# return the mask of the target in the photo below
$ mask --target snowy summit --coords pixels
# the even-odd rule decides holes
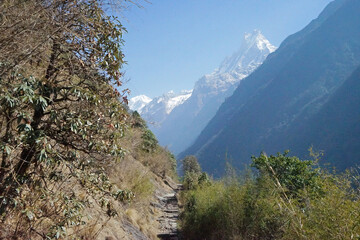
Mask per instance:
[[[213,74],[226,73],[233,73],[238,77],[242,79],[248,75],[258,67],[266,59],[267,55],[275,51],[276,47],[271,44],[262,34],[260,30],[255,30],[251,33],[245,33],[243,41],[240,49],[231,56],[226,58],[219,67]]]
[[[179,94],[175,94],[174,91],[171,91],[153,99],[148,98],[144,95],[137,96],[133,98],[131,98],[129,102],[129,106],[131,110],[137,110],[141,115],[147,122],[157,126],[161,124],[172,111],[176,107],[184,103],[192,94],[192,90],[182,90]]]
[[[152,101],[153,100],[145,95],[140,95],[135,97],[134,97],[129,100],[129,104],[128,104],[130,109],[134,111],[136,111],[141,114],[142,110],[146,105]]]
[[[219,68],[215,69],[212,73],[204,76],[197,81],[191,96],[183,103],[174,108],[164,121],[155,128],[152,129],[162,145],[167,146],[176,154],[182,151],[191,144],[204,128],[217,111],[226,98],[232,95],[234,91],[242,80],[254,71],[257,67],[261,65],[268,55],[277,49],[263,36],[259,30],[255,30],[251,33],[246,33],[243,38],[240,48],[232,55],[228,57],[220,64]]]

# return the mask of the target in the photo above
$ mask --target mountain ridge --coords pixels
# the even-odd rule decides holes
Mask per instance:
[[[245,77],[257,68],[276,47],[275,47],[263,36],[259,30],[255,30],[249,34],[245,34],[243,42],[238,50],[231,56],[224,59],[218,68],[214,70],[211,74],[206,74],[196,82],[192,95],[184,104],[178,106],[168,117],[163,123],[161,127],[153,130],[157,136],[161,144],[166,146],[176,154],[183,150],[192,143],[200,132],[205,126],[208,121],[214,116],[218,108],[225,99],[230,96],[241,81]]]
[[[287,128],[298,118],[306,118],[318,111],[328,98],[345,80],[360,62],[359,54],[360,50],[358,39],[360,39],[359,26],[360,19],[356,14],[360,4],[351,0],[339,0],[331,3],[320,15],[318,19],[314,20],[302,30],[286,39],[274,53],[270,55],[262,65],[248,77],[244,79],[233,95],[224,102],[215,116],[202,132],[193,145],[178,156],[183,157],[188,154],[195,154],[207,171],[212,172],[216,171],[220,176],[225,164],[224,160],[226,152],[232,157],[237,159],[236,163],[238,167],[249,162],[251,154],[257,154],[264,150],[269,152],[276,151],[272,149],[271,136]],[[281,148],[289,147],[284,141]],[[280,151],[285,149],[276,149]]]

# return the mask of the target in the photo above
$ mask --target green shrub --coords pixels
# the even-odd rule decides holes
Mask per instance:
[[[283,224],[283,214],[279,210],[276,201],[278,194],[275,190],[270,195],[268,191],[270,189],[261,185],[265,184],[269,187],[267,182],[257,182],[250,181],[243,185],[227,185],[222,182],[217,182],[209,186],[203,187],[189,192],[185,198],[185,209],[182,218],[182,227],[185,239],[231,239],[237,237],[241,239],[273,239],[278,236],[282,235],[281,225]]]
[[[152,196],[153,193],[155,189],[153,184],[150,179],[150,177],[143,173],[137,172],[134,176],[133,176],[131,189],[135,195],[135,198],[138,200],[142,200]]]
[[[305,207],[303,204],[297,204],[294,209],[299,219],[292,218],[290,226],[284,235],[284,239],[291,239],[293,235],[297,239],[360,239],[360,196],[357,189],[352,187],[351,184],[352,179],[357,176],[346,175],[344,176],[339,176],[332,174],[324,174],[323,179],[323,195],[315,199],[314,200],[308,192],[304,191],[300,194],[303,199],[307,199]]]
[[[186,156],[182,161],[182,170],[184,174],[183,184],[184,188],[185,189],[189,190],[204,186],[211,184],[210,178],[209,177],[206,173],[201,171],[201,168],[196,157],[191,155],[190,156]]]
[[[151,131],[152,130],[146,129],[142,135],[143,142],[142,143],[142,148],[145,152],[150,153],[155,151],[157,146],[158,142],[155,136]]]
[[[141,118],[140,114],[136,111],[135,110],[132,114],[132,127],[136,128],[140,128],[145,129],[147,128],[147,125],[144,119]]]
[[[171,152],[167,150],[168,156],[169,156],[169,160],[171,165],[171,168],[175,174],[177,167],[177,162],[175,157]]]
[[[260,174],[270,176],[279,186],[283,187],[287,194],[295,195],[302,189],[306,188],[314,193],[320,193],[321,185],[321,180],[319,176],[319,169],[314,169],[314,162],[309,160],[307,161],[303,161],[298,158],[294,156],[292,157],[288,156],[289,151],[285,151],[284,154],[277,153],[277,155],[268,157],[264,152],[258,158],[252,157],[253,162],[251,166],[259,170]]]
[[[201,168],[196,157],[192,155],[188,155],[190,156],[186,156],[182,161],[181,159],[182,165],[182,170],[185,175],[187,172],[191,172],[196,174],[200,174],[201,172]]]
[[[181,216],[181,226],[185,239],[287,239],[360,239],[360,211],[359,176],[351,174],[335,175],[314,168],[313,162],[309,161],[303,162],[295,157],[288,157],[287,152],[275,156],[267,157],[263,154],[258,158],[253,158],[253,164],[259,171],[241,178],[232,174],[231,181],[227,178],[214,182],[210,185],[192,188],[183,194],[184,210]]]

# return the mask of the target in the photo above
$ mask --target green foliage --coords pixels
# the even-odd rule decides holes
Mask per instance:
[[[197,174],[201,173],[201,168],[196,157],[192,155],[188,156],[187,156],[181,161],[182,163],[182,169],[184,174],[188,173],[189,172]]]
[[[184,210],[181,217],[181,226],[185,239],[298,239],[360,239],[360,212],[359,175],[353,172],[342,175],[338,175],[322,172],[318,169],[314,170],[311,162],[301,163],[296,157],[288,157],[286,153],[268,158],[263,154],[258,158],[252,159],[260,171],[245,175],[244,177],[235,176],[233,171],[231,181],[227,179],[216,181],[211,184],[189,190],[181,195],[184,202]],[[295,177],[304,178],[298,186]],[[280,169],[285,173],[292,176],[281,176]],[[321,178],[322,184],[318,184]],[[292,189],[291,193],[288,189]]]
[[[290,194],[297,194],[301,190],[306,189],[310,191],[319,193],[321,186],[321,180],[319,177],[319,169],[314,169],[314,162],[309,160],[307,161],[303,161],[298,158],[294,156],[292,157],[288,156],[289,151],[285,151],[284,155],[279,153],[275,156],[271,155],[269,158],[264,152],[258,157],[252,157],[253,162],[251,166],[259,170],[261,175],[265,175],[269,176],[281,186]]]
[[[142,144],[142,148],[145,152],[150,153],[154,152],[156,149],[158,145],[158,142],[155,136],[152,132],[151,130],[147,129],[146,128],[141,137],[143,141]]]
[[[188,190],[197,188],[199,184],[198,180],[199,178],[199,174],[192,172],[186,172],[183,181],[183,187]]]
[[[136,111],[135,110],[132,114],[132,127],[146,129],[147,127],[147,125],[144,119],[141,118],[140,114]]]
[[[193,189],[195,189],[204,185],[208,185],[211,184],[210,179],[207,173],[201,171],[201,168],[196,157],[192,155],[189,155],[184,158],[181,162],[182,162],[182,170],[184,174],[183,183],[184,188],[188,190]]]
[[[175,173],[177,168],[177,162],[175,157],[174,154],[169,151],[168,150],[169,162],[170,162],[172,171]]]
[[[256,182],[248,181],[244,185],[233,184],[229,185],[221,181],[187,192],[185,198],[185,208],[182,217],[182,228],[186,239],[273,239],[281,233],[280,225],[283,218],[282,214],[276,210],[276,198],[278,194],[276,191],[269,195],[270,185],[266,182]]]
[[[198,182],[200,186],[212,184],[211,183],[210,179],[207,173],[206,172],[202,172],[198,178]]]
[[[186,172],[183,181],[183,185],[184,189],[190,190],[192,189],[196,189],[200,187],[206,186],[211,184],[211,182],[209,176],[204,172],[200,173],[190,172]]]

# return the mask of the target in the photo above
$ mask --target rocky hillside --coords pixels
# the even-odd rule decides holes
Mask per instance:
[[[157,140],[137,112],[129,113],[126,106],[128,90],[122,88],[121,68],[124,61],[121,49],[123,26],[103,10],[103,1],[19,0],[0,1],[0,24],[3,29],[0,39],[0,228],[0,239],[155,239],[163,231],[158,221],[163,215],[163,209],[154,207],[154,203],[161,203],[159,198],[174,191],[176,176],[176,161],[171,153],[158,145]]]

